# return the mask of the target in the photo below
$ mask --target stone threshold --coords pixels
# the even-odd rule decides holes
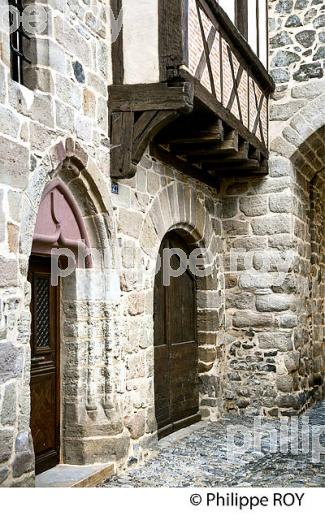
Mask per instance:
[[[35,488],[78,488],[95,487],[99,484],[115,474],[115,465],[112,463],[108,464],[98,464],[79,466],[61,464],[36,476],[35,483]]]
[[[160,440],[159,439],[158,445],[159,449],[164,448],[168,446],[170,446],[184,438],[188,437],[191,433],[201,429],[202,428],[207,425],[207,421],[203,420],[201,420],[201,421],[181,429],[167,436]]]

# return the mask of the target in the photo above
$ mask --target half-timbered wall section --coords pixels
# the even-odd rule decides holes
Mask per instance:
[[[210,9],[208,4],[203,1],[189,0],[189,17],[188,24],[189,30],[188,39],[189,43],[188,70],[217,100],[224,107],[239,121],[265,146],[267,142],[267,113],[268,91],[259,80],[258,75],[253,73],[244,52],[240,53],[232,41],[232,36],[220,27],[217,23],[217,18]]]
[[[235,25],[248,42],[251,48],[257,55],[263,64],[267,67],[267,12],[268,8],[267,4],[267,0],[218,0],[219,5],[222,7],[229,18]]]
[[[131,177],[147,145],[151,143],[151,153],[158,158],[175,166],[180,170],[213,186],[217,177],[236,171],[241,174],[267,174],[268,142],[268,99],[274,84],[257,55],[260,52],[265,63],[266,45],[266,27],[261,38],[258,27],[266,23],[265,1],[254,3],[254,17],[247,2],[234,3],[234,24],[216,0],[169,0],[153,1],[143,0],[135,4],[127,0],[121,1],[113,0],[115,15],[123,8],[123,31],[113,46],[113,60],[115,64],[114,85],[109,88],[110,100],[112,145],[119,148],[112,154],[111,175],[115,178]],[[253,40],[254,53],[247,40],[248,33]],[[252,18],[256,22],[252,30]]]

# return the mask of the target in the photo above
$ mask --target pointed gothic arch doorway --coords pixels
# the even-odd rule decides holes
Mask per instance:
[[[171,278],[168,285],[164,276],[166,266],[164,261],[156,274],[154,292],[154,371],[155,411],[158,428],[158,437],[161,438],[171,433],[200,420],[199,405],[198,356],[198,345],[196,328],[196,283],[195,278],[188,268],[184,269],[181,275]],[[164,251],[173,249],[183,251],[188,259],[190,252],[185,241],[175,232],[169,232],[162,241],[159,253],[160,259],[163,259]],[[177,270],[180,266],[181,258],[175,253],[170,260],[170,264],[173,270]]]
[[[35,467],[36,475],[60,463],[60,338],[59,327],[60,321],[59,317],[60,287],[51,285],[51,257],[32,255],[30,259],[28,279],[31,285],[31,407],[31,429],[34,446],[35,458]]]
[[[85,260],[85,267],[91,267],[91,259],[87,252],[89,245],[86,231],[81,214],[74,199],[63,183],[59,179],[49,183],[44,191],[39,208],[33,240],[32,251],[29,263],[28,279],[31,285],[31,384],[31,430],[33,439],[35,456],[35,472],[38,474],[60,463],[61,406],[60,345],[60,319],[61,287],[60,282],[55,286],[52,281],[51,272],[52,267],[51,262],[53,249],[63,248],[74,253],[78,266],[81,249],[86,253],[82,256]]]

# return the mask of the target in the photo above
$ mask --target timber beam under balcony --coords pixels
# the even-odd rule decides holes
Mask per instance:
[[[192,112],[181,116],[171,124],[167,126],[157,134],[151,145],[151,154],[156,158],[172,165],[180,171],[212,186],[216,186],[216,179],[229,175],[266,175],[268,171],[267,165],[268,151],[265,143],[260,140],[235,118],[216,103],[204,103],[195,90],[194,107]]]
[[[134,85],[111,85],[108,90],[109,96],[111,151],[111,177],[116,179],[121,178],[130,178],[135,174],[137,165],[140,161],[144,151],[159,131],[183,114],[189,113],[193,110],[194,88],[190,82],[183,82],[169,86],[165,83]]]
[[[113,46],[113,78],[115,84],[109,88],[109,101],[111,141],[111,176],[116,179],[132,177],[143,154],[149,145],[151,154],[188,175],[215,186],[218,178],[224,175],[263,175],[267,173],[268,146],[268,107],[270,94],[274,89],[274,82],[248,44],[215,0],[158,0],[158,54],[145,54],[144,70],[136,68],[130,57],[125,62],[123,53],[128,50],[122,30],[117,41]],[[118,15],[122,0],[112,0],[114,15]],[[135,33],[141,37],[143,27],[135,19]],[[155,78],[156,83],[146,84],[146,78]],[[140,84],[126,84],[131,80]]]
[[[157,135],[150,148],[151,154],[158,159],[173,166],[180,171],[209,185],[216,187],[218,178],[226,176],[266,175],[268,171],[267,159],[268,155],[267,149],[260,145],[256,147],[255,138],[248,141],[236,130],[223,123],[220,119],[206,125],[203,132],[200,126],[200,118],[196,119],[195,111],[190,116],[180,119]]]
[[[266,145],[253,134],[215,100],[212,101],[198,83],[188,78],[188,80],[168,86],[168,84],[130,85],[116,85],[109,87],[110,125],[111,129],[111,177],[115,179],[132,177],[148,145],[153,156],[172,165],[182,172],[210,185],[215,185],[216,177],[233,174],[250,175],[265,175],[267,171],[267,163],[268,153]],[[256,126],[260,123],[257,115]]]

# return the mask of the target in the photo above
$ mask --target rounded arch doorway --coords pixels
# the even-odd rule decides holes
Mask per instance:
[[[158,429],[158,437],[161,438],[171,433],[200,420],[199,405],[198,354],[198,348],[196,320],[196,281],[188,266],[188,261],[190,249],[185,241],[176,231],[167,234],[162,241],[160,249],[154,288],[154,373],[155,411]]]

